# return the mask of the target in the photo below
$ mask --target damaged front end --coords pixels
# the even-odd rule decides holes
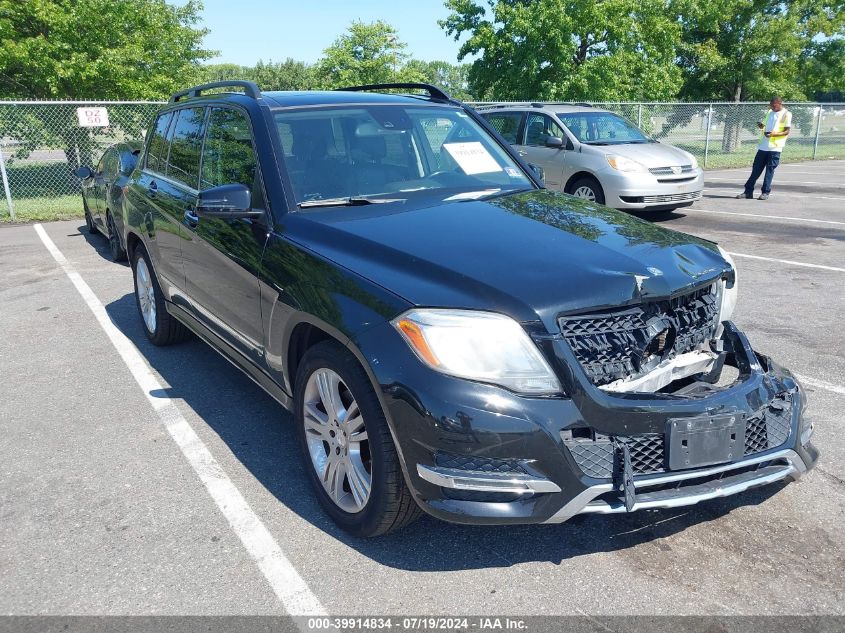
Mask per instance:
[[[562,315],[558,321],[564,345],[555,344],[556,353],[571,369],[571,395],[584,419],[560,431],[561,441],[581,474],[586,489],[551,518],[554,523],[583,512],[622,512],[640,509],[689,505],[705,499],[734,494],[751,487],[798,476],[814,465],[818,454],[810,442],[813,427],[802,420],[807,397],[794,377],[764,356],[754,352],[744,335],[728,320],[736,300],[736,278],[724,276],[668,296],[621,308]]]

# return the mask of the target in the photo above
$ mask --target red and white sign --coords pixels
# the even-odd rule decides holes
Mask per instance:
[[[108,113],[106,107],[78,107],[77,112],[79,126],[84,127],[100,127],[109,125]]]

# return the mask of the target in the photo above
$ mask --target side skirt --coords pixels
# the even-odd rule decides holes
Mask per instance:
[[[293,412],[293,400],[290,394],[286,393],[281,387],[259,368],[252,363],[246,360],[228,344],[199,322],[182,307],[167,301],[166,306],[169,314],[181,322],[197,336],[254,382],[276,401],[289,411]]]

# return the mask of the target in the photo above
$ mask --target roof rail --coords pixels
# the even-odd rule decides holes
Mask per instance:
[[[573,105],[583,107],[587,107],[591,108],[594,106],[590,103],[584,102],[577,102],[571,105]]]
[[[254,82],[245,80],[227,80],[208,83],[200,85],[178,92],[171,96],[169,102],[176,102],[187,97],[199,97],[205,91],[216,88],[233,87],[238,87],[243,88],[246,95],[254,99],[259,99],[261,96],[261,91]]]
[[[414,89],[425,90],[431,98],[451,102],[452,98],[445,92],[439,88],[430,84],[413,82],[401,82],[399,83],[393,83],[373,84],[345,87],[334,89],[338,91],[373,91],[391,89]]]

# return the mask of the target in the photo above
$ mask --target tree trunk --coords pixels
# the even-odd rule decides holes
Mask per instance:
[[[722,151],[726,153],[733,153],[739,148],[742,125],[742,119],[738,108],[731,111],[729,110],[726,117],[722,142]],[[733,99],[734,103],[740,103],[742,96],[743,83],[737,82],[734,89]]]

